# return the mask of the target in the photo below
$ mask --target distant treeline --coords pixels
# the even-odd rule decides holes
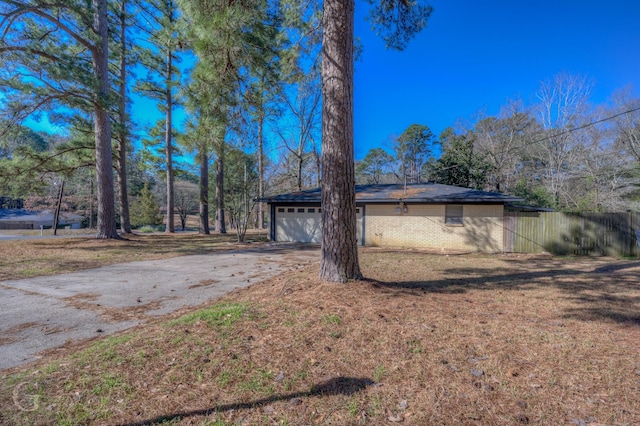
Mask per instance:
[[[14,199],[10,197],[0,196],[0,209],[20,209],[24,208],[23,205],[23,200],[21,199]]]

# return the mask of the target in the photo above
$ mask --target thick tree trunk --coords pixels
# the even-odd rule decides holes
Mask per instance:
[[[353,130],[353,36],[354,4],[353,0],[324,0],[324,29],[322,52],[322,82],[323,104],[322,131],[323,142],[322,159],[322,255],[320,267],[320,278],[331,282],[344,282],[348,280],[362,278],[358,262],[356,220]]]
[[[216,164],[216,228],[215,226],[216,231],[222,234],[226,234],[225,212],[224,197],[224,160],[225,156],[224,149],[224,141],[221,141]]]
[[[166,86],[167,90],[166,95],[166,109],[165,143],[166,163],[166,183],[167,199],[166,206],[167,210],[166,215],[166,223],[165,232],[170,233],[175,232],[174,210],[175,206],[174,197],[174,192],[172,156],[172,83],[171,79],[172,67],[172,55],[170,49],[167,58],[167,76]]]
[[[118,148],[118,178],[120,201],[120,228],[123,233],[131,233],[131,227],[129,213],[129,207],[127,183],[127,174],[126,165],[127,157],[126,98],[126,19],[125,11],[126,9],[126,0],[121,0],[120,21],[121,53],[120,64],[120,85],[119,89],[120,95],[119,103],[120,135],[120,142]]]
[[[198,157],[200,161],[199,197],[199,234],[210,234],[209,221],[209,204],[208,200],[209,182],[209,165],[208,167],[209,156],[204,152],[200,152]]]
[[[108,68],[108,35],[107,12],[107,0],[93,0],[94,14],[94,25],[100,38],[99,46],[93,53],[93,64],[95,73],[99,86],[95,101],[94,112],[95,118],[94,122],[96,153],[96,174],[98,210],[97,237],[102,239],[119,238],[116,227],[114,190],[113,179],[113,164],[111,138],[111,125],[108,106],[108,96],[110,88]]]

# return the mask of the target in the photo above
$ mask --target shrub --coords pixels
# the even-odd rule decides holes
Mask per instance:
[[[159,206],[156,201],[147,183],[145,183],[138,198],[132,203],[130,211],[130,218],[132,227],[139,227],[144,225],[148,225],[152,226],[159,225],[162,223]]]

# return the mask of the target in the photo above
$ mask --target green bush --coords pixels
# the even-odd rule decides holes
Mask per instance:
[[[131,204],[130,215],[131,226],[136,228],[145,225],[153,226],[160,225],[162,222],[159,206],[156,201],[147,183],[145,183],[138,198]]]

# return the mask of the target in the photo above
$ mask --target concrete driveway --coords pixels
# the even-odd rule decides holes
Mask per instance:
[[[278,245],[273,244],[240,251],[233,251],[113,265],[74,273],[0,282],[0,370],[36,360],[39,352],[82,340],[102,336],[134,326],[185,307],[199,305],[224,295],[234,289],[255,284],[286,270],[300,267],[311,262],[319,261],[319,250],[318,246]]]

